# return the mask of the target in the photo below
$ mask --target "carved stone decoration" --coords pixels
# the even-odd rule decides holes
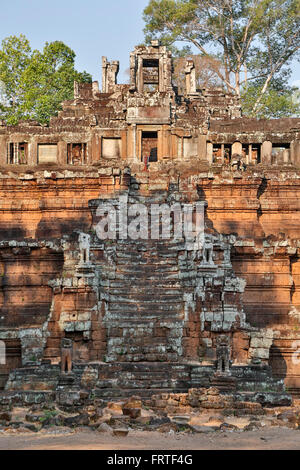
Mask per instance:
[[[90,237],[89,235],[84,233],[80,233],[79,235],[79,239],[80,259],[80,265],[82,265],[89,264],[90,260]]]
[[[213,245],[210,243],[206,243],[203,248],[202,255],[202,264],[205,265],[214,266],[213,255]]]
[[[67,373],[71,373],[72,369],[72,356],[73,342],[71,339],[63,338],[61,342],[61,373],[63,374]]]
[[[230,354],[231,356],[230,340],[228,336],[226,335],[219,335],[217,338],[216,352],[217,358],[217,374],[220,375],[229,375],[230,373]]]

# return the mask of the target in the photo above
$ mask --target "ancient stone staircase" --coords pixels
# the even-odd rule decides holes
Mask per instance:
[[[105,319],[108,332],[108,362],[115,361],[132,361],[136,362],[145,361],[158,361],[177,362],[180,352],[179,340],[183,323],[184,311],[183,293],[180,278],[180,268],[178,264],[178,251],[183,248],[182,241],[156,240],[144,240],[136,241],[128,239],[123,241],[118,241],[115,246],[114,267],[114,277],[104,289],[104,296],[107,300],[106,306],[107,312]],[[106,274],[112,274],[110,269]]]
[[[193,304],[195,304],[195,289],[202,286],[197,293],[197,297],[210,289],[212,282],[209,278],[214,276],[216,265],[208,263],[196,267],[203,262],[195,257],[195,252],[187,250],[185,239],[133,240],[129,238],[124,240],[108,240],[104,242],[94,241],[93,249],[101,251],[101,260],[96,267],[100,275],[95,278],[100,297],[101,325],[106,329],[107,347],[105,357],[94,363],[90,362],[74,364],[72,377],[62,377],[58,365],[43,364],[31,369],[17,369],[11,373],[6,390],[21,392],[26,395],[27,391],[39,396],[42,390],[59,394],[82,393],[104,399],[120,399],[136,394],[144,398],[161,393],[185,393],[190,388],[215,387],[224,393],[232,393],[237,391],[244,394],[266,393],[270,392],[281,395],[283,391],[283,384],[272,379],[270,367],[249,366],[232,367],[230,377],[216,377],[216,367],[212,362],[201,364],[198,357],[189,363],[191,357],[183,351],[183,338],[187,344],[192,337],[184,336],[189,318],[189,314],[193,316]],[[149,207],[151,203],[164,203],[169,199],[166,192],[152,197],[129,196],[130,203],[142,202]],[[225,277],[230,269],[224,261],[225,268],[220,269],[221,287],[224,279],[231,280],[230,276]],[[214,304],[209,300],[207,320],[213,311]],[[222,302],[218,290],[216,314]],[[228,313],[236,317],[238,310],[234,309]],[[205,273],[208,278],[207,284],[202,283]],[[192,348],[197,353],[197,344],[193,343]],[[229,310],[236,305],[228,302]],[[195,335],[199,335],[201,331],[194,331]],[[228,282],[226,288],[231,292]]]
[[[228,376],[216,375],[216,374],[210,378],[210,385],[213,387],[217,388],[219,391],[224,393],[235,392],[237,388],[237,381],[236,377]]]

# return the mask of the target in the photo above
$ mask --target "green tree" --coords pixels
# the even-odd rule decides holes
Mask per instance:
[[[73,98],[73,88],[74,80],[82,82],[91,82],[91,76],[85,72],[80,73],[75,70],[75,53],[61,41],[46,43],[42,52],[36,50],[32,51],[28,40],[22,34],[20,37],[12,36],[4,40],[0,52],[0,74],[1,90],[0,117],[6,120],[8,124],[15,124],[22,119],[33,119],[43,123],[48,123],[51,116],[56,115],[61,108],[61,102]]]
[[[273,80],[263,95],[256,112],[256,117],[261,118],[272,118],[291,117],[299,115],[300,105],[299,101],[296,99],[297,93],[295,88],[282,84],[280,87],[281,80]],[[244,114],[247,115],[251,115],[257,99],[257,94],[263,84],[254,82],[242,90],[241,100]]]
[[[29,65],[31,58],[32,51],[29,42],[24,35],[20,35],[19,37],[11,36],[2,41],[2,48],[0,51],[0,72],[1,94],[1,101],[0,106],[1,118],[9,118],[14,115],[17,120],[22,118],[22,108],[24,108],[24,95],[23,76],[26,69]]]
[[[289,76],[291,61],[299,56],[300,44],[300,0],[150,0],[144,11],[146,42],[157,37],[167,46],[171,46],[180,42],[195,46],[202,55],[220,60],[223,65],[216,72],[224,87],[247,102],[247,113],[254,116],[261,114],[268,97],[276,97],[276,102],[286,106],[290,92],[288,87],[278,89],[277,82],[281,82]]]

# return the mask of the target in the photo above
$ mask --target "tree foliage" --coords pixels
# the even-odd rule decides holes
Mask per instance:
[[[299,57],[300,45],[300,0],[150,0],[144,11],[146,41],[158,37],[166,46],[173,46],[181,42],[196,47],[203,56],[218,59],[222,62],[222,67],[216,73],[227,90],[233,92],[245,102],[248,114],[255,116],[263,114],[267,102],[273,99],[284,108],[288,105],[292,92],[286,85],[282,89],[281,84],[287,82],[290,71],[291,61]],[[279,88],[276,82],[281,83]],[[274,107],[275,116],[277,112]]]
[[[42,52],[31,49],[29,42],[23,34],[18,37],[11,36],[3,40],[0,52],[0,80],[1,86],[0,117],[6,120],[8,124],[16,124],[19,120],[33,119],[43,123],[48,123],[51,116],[55,115],[60,109],[61,102],[73,98],[73,88],[74,80],[82,82],[91,82],[91,77],[87,72],[80,73],[75,70],[75,53],[61,41],[46,43]]]

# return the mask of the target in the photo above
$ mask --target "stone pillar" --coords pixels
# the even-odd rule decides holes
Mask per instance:
[[[7,141],[6,136],[0,136],[0,163],[1,165],[5,165],[7,162]]]
[[[289,163],[290,161],[290,151],[289,149],[285,149],[283,152],[283,162],[285,163]]]
[[[272,142],[268,141],[264,141],[262,144],[261,153],[261,162],[264,164],[271,164],[272,148]]]
[[[186,62],[185,68],[186,82],[186,93],[187,95],[196,93],[196,73],[195,66],[193,60],[189,59]]]
[[[300,167],[300,142],[299,140],[297,141],[292,141],[290,145],[290,159],[291,163],[295,164],[296,166]]]
[[[74,100],[79,99],[79,83],[75,81],[74,82]]]
[[[114,61],[109,64],[107,75],[108,87],[108,92],[113,91],[114,91],[114,88],[117,83],[117,77],[119,70],[119,61]]]
[[[251,164],[252,162],[252,144],[249,144],[249,158],[248,163]]]
[[[92,94],[94,99],[96,99],[97,94],[101,91],[99,89],[99,85],[98,81],[93,81],[92,84]]]
[[[178,137],[176,136],[177,135],[171,134],[170,138],[171,146],[171,150],[170,154],[171,158],[178,158]]]
[[[59,141],[57,145],[57,161],[59,165],[66,165],[67,163],[67,143],[63,141]]]
[[[119,70],[119,61],[112,61],[111,63],[107,62],[107,58],[106,57],[102,57],[102,92],[105,93],[113,92],[114,88],[117,83],[117,77]]]
[[[178,158],[181,159],[183,158],[183,137],[177,136],[177,150]]]
[[[107,58],[104,56],[102,56],[102,92],[105,93],[106,93],[107,87]]]
[[[221,158],[222,164],[224,163],[225,151],[225,149],[224,144],[221,144]]]
[[[100,160],[102,156],[102,137],[96,134],[93,134],[87,146],[87,155],[86,157],[88,162],[96,162]]]
[[[162,137],[162,158],[170,158],[171,154],[170,149],[170,133],[169,126],[163,126]]]
[[[131,91],[135,91],[136,89],[136,75],[137,71],[136,64],[136,57],[134,53],[131,53],[130,56],[130,89]]]
[[[173,90],[172,81],[172,55],[170,51],[168,51],[167,53],[166,51],[167,57],[165,60],[165,84],[164,82],[165,89],[164,91],[166,92],[171,91]]]
[[[205,160],[207,156],[207,152],[206,137],[205,135],[199,135],[198,138],[198,157],[199,159],[203,159]]]
[[[207,148],[206,154],[208,162],[211,164],[213,163],[213,144],[211,142],[207,142],[207,145],[206,150]]]
[[[33,137],[28,144],[28,165],[33,166],[37,165],[38,163],[38,138],[34,137]]]
[[[157,134],[158,134],[157,149],[157,159],[158,161],[162,159],[164,156],[163,152],[164,146],[163,144],[164,132],[163,130],[159,130]]]
[[[143,60],[142,56],[139,56],[138,59],[137,79],[137,89],[138,93],[143,93],[144,86],[143,71]]]
[[[240,155],[242,155],[242,144],[239,142],[237,141],[232,144],[232,151],[231,153],[233,157],[235,154]]]
[[[122,143],[121,148],[121,157],[123,160],[127,159],[128,155],[127,150],[127,130],[123,130],[122,132],[121,130],[121,139]]]
[[[160,57],[159,62],[159,92],[165,92],[165,72],[164,74],[165,65],[164,58],[162,57]]]
[[[133,124],[132,127],[132,131],[133,147],[133,160],[136,161],[137,161],[137,129],[136,124]]]

